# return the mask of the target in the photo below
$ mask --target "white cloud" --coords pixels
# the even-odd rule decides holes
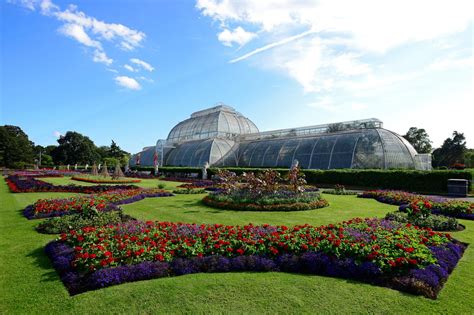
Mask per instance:
[[[93,54],[93,61],[95,62],[102,63],[108,66],[112,64],[113,63],[113,59],[109,58],[104,51],[103,51],[96,49]]]
[[[62,133],[58,131],[53,131],[53,136],[56,138],[58,138],[62,136]]]
[[[469,0],[435,1],[429,0],[419,0],[415,1],[405,0],[394,1],[382,0],[361,0],[357,1],[345,0],[288,0],[266,1],[243,0],[239,1],[217,0],[197,0],[196,7],[205,15],[224,24],[231,23],[246,23],[258,26],[264,31],[269,32],[281,27],[304,26],[317,30],[348,35],[357,46],[376,51],[383,51],[410,41],[418,41],[430,39],[438,36],[464,30],[468,25],[473,16],[473,2]]]
[[[228,29],[224,29],[223,31],[218,34],[218,40],[224,44],[225,46],[232,47],[234,42],[240,46],[243,46],[254,38],[257,37],[257,34],[250,32],[245,31],[242,27],[239,26],[232,31]]]
[[[65,35],[74,39],[80,43],[86,46],[90,47],[94,47],[98,49],[102,50],[102,46],[100,42],[91,39],[88,35],[84,30],[84,29],[81,25],[75,24],[64,24],[59,30],[59,32]]]
[[[281,46],[291,42],[307,36],[315,33],[316,32],[310,30],[297,35],[291,36],[277,41],[256,49],[237,58],[231,60],[230,63],[233,63],[244,60],[252,56],[257,54],[279,46]]]
[[[72,6],[65,10],[55,12],[54,15],[58,20],[68,23],[76,24],[81,26],[99,38],[109,41],[118,41],[120,46],[128,50],[132,50],[139,46],[146,36],[143,32],[131,29],[121,24],[112,23],[108,23],[96,19],[96,18],[88,16],[83,12],[77,10],[76,7]]]
[[[51,0],[8,0],[8,2],[22,6],[33,11],[37,11],[46,16],[52,17],[63,23],[57,31],[62,34],[75,40],[85,46],[93,49],[92,54],[92,60],[98,63],[102,63],[109,67],[114,60],[108,56],[104,48],[104,43],[109,42],[114,44],[122,50],[130,51],[140,47],[146,36],[143,32],[133,29],[121,24],[104,22],[86,14],[78,9],[76,5],[70,5],[67,9],[63,10]],[[119,76],[115,79],[118,84],[131,89],[140,89],[141,87],[135,79],[124,76]],[[129,60],[147,71],[153,71],[154,69],[151,65],[137,58]],[[133,72],[137,72],[139,70],[129,65],[124,65],[126,69]],[[105,69],[110,72],[119,73],[116,69]]]
[[[7,0],[8,4],[9,3],[17,4],[23,7],[33,11],[36,9],[35,7],[37,3],[37,0]]]
[[[123,67],[131,72],[137,72],[138,70],[127,64],[126,63]]]
[[[465,30],[473,20],[474,4],[471,0],[438,1],[424,0],[411,1],[365,0],[356,1],[346,0],[285,0],[265,1],[243,0],[238,1],[222,0],[197,0],[196,5],[203,15],[211,18],[219,23],[219,28],[225,30],[217,33],[229,35],[225,31],[231,26],[235,29],[242,27],[256,29],[259,36],[260,47],[230,60],[231,64],[254,57],[259,58],[255,63],[257,66],[272,70],[278,69],[283,71],[302,85],[306,92],[315,92],[340,86],[339,81],[359,83],[368,80],[379,80],[371,70],[378,65],[363,60],[385,55],[394,48],[414,43],[426,42],[439,39]],[[265,52],[265,58],[255,56]],[[230,41],[224,41],[228,46]],[[389,74],[394,77],[399,74]]]
[[[144,76],[140,76],[138,77],[137,78],[137,79],[151,83],[155,82],[154,81],[153,79],[148,78]]]
[[[126,76],[118,76],[114,78],[117,84],[128,89],[135,90],[139,90],[141,89],[141,85],[133,78]]]
[[[144,69],[150,72],[154,70],[154,68],[148,63],[144,61],[137,58],[133,58],[129,61],[133,63],[137,65],[138,65]]]
[[[439,70],[439,71],[451,69],[456,68],[473,68],[474,66],[474,57],[470,57],[452,58],[450,57],[442,59],[438,59],[429,66],[428,69],[433,70]]]
[[[364,110],[368,108],[368,105],[367,104],[359,103],[354,103],[350,105],[351,109],[355,111]]]

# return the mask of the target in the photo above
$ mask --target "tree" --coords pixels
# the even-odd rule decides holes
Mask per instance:
[[[453,134],[453,138],[447,138],[444,142],[441,148],[436,149],[433,153],[433,166],[437,167],[442,166],[450,167],[457,163],[464,163],[464,155],[466,151],[466,144],[464,134],[454,131]]]
[[[27,136],[19,126],[5,125],[0,127],[0,165],[2,165],[11,168],[22,168],[26,164],[32,164],[34,161],[34,143],[29,140]]]
[[[68,131],[65,135],[60,137],[58,140],[59,146],[53,150],[53,158],[56,164],[88,164],[100,160],[100,156],[97,151],[97,148],[93,142],[88,137],[76,132]]]
[[[403,137],[409,142],[411,143],[418,153],[430,153],[432,149],[431,143],[433,142],[429,139],[429,136],[425,130],[426,129],[419,129],[415,127],[411,127],[408,131]]]
[[[464,164],[466,165],[466,168],[474,168],[474,149],[468,149],[466,153],[465,154],[465,160]]]
[[[110,147],[108,146],[101,146],[99,147],[98,147],[97,151],[100,157],[100,160],[103,161],[104,159],[109,157],[110,151]]]
[[[112,157],[120,159],[123,155],[127,154],[127,152],[123,151],[114,141],[113,139],[110,146],[109,157]]]

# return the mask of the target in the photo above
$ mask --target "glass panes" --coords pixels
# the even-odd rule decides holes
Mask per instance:
[[[293,158],[294,153],[300,141],[299,139],[287,139],[281,149],[279,153],[277,164],[278,167],[287,167],[291,166]]]
[[[336,144],[334,146],[329,167],[330,169],[345,168],[350,168],[352,164],[352,159],[356,143],[361,133],[348,133],[346,134],[342,134],[338,136]]]
[[[252,142],[248,143],[243,143],[239,145],[238,156],[239,154],[238,165],[244,167],[250,166],[250,160],[252,156],[254,149],[258,144],[258,142]]]
[[[396,135],[389,131],[382,129],[378,130],[378,131],[382,141],[383,141],[383,145],[385,160],[386,168],[414,168],[414,157],[410,153],[405,145]]]
[[[273,141],[269,141],[268,143],[269,145],[267,149],[263,158],[262,166],[269,167],[275,167],[277,164],[277,162],[280,150],[284,144],[286,140],[277,140]]]
[[[337,136],[323,136],[318,138],[320,139],[314,145],[312,152],[312,156],[310,160],[311,164],[308,168],[317,169],[328,169],[333,148],[337,139]]]
[[[269,144],[265,141],[260,141],[262,142],[257,142],[254,148],[252,155],[250,159],[250,165],[248,166],[254,167],[258,167],[262,166],[262,163],[264,155],[267,149]]]
[[[305,169],[309,168],[309,164],[311,156],[311,153],[314,145],[317,140],[317,138],[304,138],[300,140],[300,144],[296,150],[294,157],[294,159],[298,160],[299,164],[300,167]],[[288,166],[291,166],[291,162],[290,165]]]
[[[362,131],[358,140],[356,146],[352,163],[352,168],[384,168],[384,155],[379,135],[375,129]]]

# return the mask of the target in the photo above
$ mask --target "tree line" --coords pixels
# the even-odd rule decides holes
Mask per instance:
[[[20,169],[37,164],[46,167],[56,165],[81,165],[106,162],[109,165],[114,165],[118,162],[122,165],[127,164],[131,155],[119,147],[113,139],[110,146],[99,146],[98,148],[90,138],[74,131],[69,131],[64,135],[60,136],[57,141],[59,145],[51,145],[44,147],[40,145],[36,145],[29,139],[27,134],[18,126],[6,125],[0,127],[0,166]]]

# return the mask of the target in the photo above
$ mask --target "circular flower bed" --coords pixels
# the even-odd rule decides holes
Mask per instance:
[[[214,193],[203,198],[203,204],[220,209],[225,209],[247,211],[301,211],[322,208],[329,205],[327,201],[319,196],[317,193],[307,193],[300,196],[280,198],[264,198],[258,199],[253,202],[240,200],[231,196],[222,195],[218,193]]]
[[[244,173],[240,176],[224,171],[220,172],[218,175],[220,179],[219,189],[204,197],[203,203],[212,207],[223,209],[250,211],[298,211],[316,209],[328,206],[328,202],[320,196],[319,191],[306,191],[305,188],[306,181],[298,174],[299,168],[290,170],[288,181],[283,181],[280,177],[279,173],[273,170],[266,170],[257,175],[250,173]]]
[[[101,184],[121,184],[134,183],[138,183],[142,181],[139,179],[121,179],[103,178],[105,179],[95,178],[81,177],[73,176],[71,179],[73,180],[85,182]]]

